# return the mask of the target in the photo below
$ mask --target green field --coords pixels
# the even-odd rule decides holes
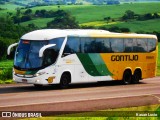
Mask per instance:
[[[17,5],[9,3],[8,4],[0,5],[0,9],[1,8],[9,10],[15,10],[17,8],[21,8],[22,6]]]
[[[131,10],[135,12],[136,14],[155,13],[160,13],[160,3],[133,3],[131,4],[110,5],[61,5],[59,9],[65,10],[71,13],[71,15],[73,15],[79,23],[79,24],[92,22],[99,21],[103,21],[104,17],[110,17],[115,19],[120,17],[123,16],[126,10]],[[160,20],[152,20],[150,21],[141,21],[124,23],[116,24],[119,26],[131,27],[131,30],[135,31],[140,30],[141,30],[139,27],[139,30],[135,24],[139,24],[142,26],[146,25],[146,22],[148,27],[147,32],[150,28],[152,31],[152,28],[157,31],[157,30],[160,31],[160,27],[158,28],[159,23]],[[34,23],[40,27],[45,27],[47,22],[49,22],[50,19],[46,18],[38,18],[38,19],[27,22],[22,23],[22,25],[26,25],[29,23]],[[37,10],[43,10],[41,9],[50,10],[54,10],[54,11],[58,10],[57,4],[52,6],[45,6],[33,7],[32,10],[34,12]],[[16,11],[12,9],[10,10],[1,10],[0,12],[0,16],[5,16],[7,12],[12,12],[14,15]],[[21,12],[24,12],[26,10],[21,10]],[[107,26],[107,23],[106,24]]]
[[[152,20],[140,21],[136,21],[121,23],[117,23],[116,26],[120,27],[120,28],[124,27],[125,28],[129,28],[132,32],[145,31],[145,32],[158,31],[160,32],[160,26],[159,28],[160,24],[160,19],[155,19],[157,20]],[[111,24],[113,25],[108,25],[108,27],[115,26],[115,25]]]
[[[112,22],[108,23],[104,21],[97,21],[85,23],[79,24],[82,26],[92,26],[96,27],[105,26],[106,28],[110,28],[111,27],[116,26],[120,28],[129,28],[131,32],[138,32],[143,31],[147,32],[156,31],[160,32],[160,26],[159,28],[160,24],[160,19],[157,19],[153,20],[139,21],[135,21],[121,22],[117,21],[119,22]]]
[[[33,23],[40,28],[46,27],[46,23],[47,23],[53,20],[53,18],[40,18],[38,19],[37,19],[29,21],[22,23],[21,24],[21,25],[26,26],[28,26],[28,24],[32,24]]]
[[[87,22],[103,20],[104,17],[109,16],[112,18],[118,18],[122,16],[125,12],[127,10],[131,10],[138,14],[152,13],[159,12],[160,14],[160,3],[133,3],[135,4],[130,4],[112,5],[103,5],[99,6],[93,5],[70,5],[68,6],[64,5],[60,6],[60,9],[66,10],[70,12],[73,16],[75,16],[77,20],[79,23],[83,23]],[[32,9],[34,11],[43,9],[50,10],[56,10],[59,8],[56,6],[42,6],[40,7],[36,7]]]

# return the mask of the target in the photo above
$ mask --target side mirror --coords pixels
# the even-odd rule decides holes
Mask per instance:
[[[18,43],[13,43],[15,44],[11,44],[8,48],[7,51],[7,55],[10,55],[11,51],[12,48],[18,45]]]
[[[46,45],[42,47],[39,51],[39,57],[43,57],[43,54],[46,49],[57,45],[55,44],[48,44],[50,45]]]

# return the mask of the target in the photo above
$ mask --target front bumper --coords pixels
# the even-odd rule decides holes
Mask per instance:
[[[48,83],[48,79],[42,75],[43,76],[34,77],[30,78],[24,77],[20,77],[16,75],[13,75],[13,81],[17,82],[18,83],[34,84],[40,84],[45,85],[46,84],[51,84],[49,83]],[[46,79],[45,80],[45,78],[46,78]]]

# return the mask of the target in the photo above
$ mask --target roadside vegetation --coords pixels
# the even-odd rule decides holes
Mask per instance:
[[[12,74],[13,60],[6,60],[4,61],[0,61],[0,84],[4,84],[7,83],[5,84],[12,83],[13,83],[12,78]]]

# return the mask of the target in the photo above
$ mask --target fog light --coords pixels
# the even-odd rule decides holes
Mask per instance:
[[[15,78],[13,78],[13,81],[15,81]]]
[[[55,79],[55,76],[50,77],[48,79],[48,83],[53,83],[53,79]]]

